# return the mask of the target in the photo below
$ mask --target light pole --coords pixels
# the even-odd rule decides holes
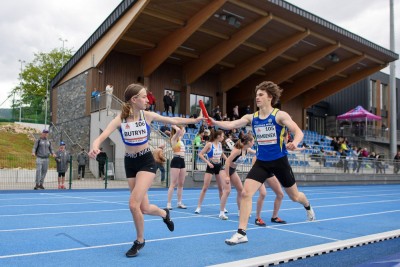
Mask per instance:
[[[62,43],[63,44],[62,47],[62,67],[64,64],[64,43],[68,41],[67,39],[64,39],[60,37],[59,39]]]
[[[19,122],[21,122],[22,114],[22,73],[23,65],[25,62],[26,61],[20,59],[18,60],[21,64],[20,71],[20,91],[21,97],[20,101],[19,118]]]
[[[45,106],[45,129],[47,129],[47,122],[48,106],[48,84],[49,74],[48,72],[46,79],[46,91]]]

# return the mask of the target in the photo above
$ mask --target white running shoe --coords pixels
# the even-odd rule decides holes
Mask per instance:
[[[314,212],[312,207],[310,207],[310,210],[306,210],[307,214],[307,221],[315,221],[316,219],[315,212]]]
[[[177,208],[182,209],[187,209],[187,207],[182,203],[181,203],[177,205]]]
[[[225,207],[224,209],[224,213],[228,213],[228,211]]]
[[[167,204],[167,207],[166,207],[168,210],[172,210],[173,209],[171,205],[172,204]]]
[[[224,214],[220,214],[219,217],[221,220],[228,220],[228,216],[227,216]]]
[[[236,232],[230,239],[226,239],[225,242],[227,244],[233,246],[231,245],[236,245],[241,243],[245,243],[249,241],[248,240],[247,235],[241,235],[241,234]]]
[[[202,209],[198,207],[197,209],[196,207],[195,214],[200,214],[201,210]]]

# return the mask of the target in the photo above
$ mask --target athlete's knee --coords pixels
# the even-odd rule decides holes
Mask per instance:
[[[300,192],[299,192],[289,195],[290,199],[294,202],[299,202],[301,198],[301,196]]]
[[[241,193],[241,198],[245,200],[246,199],[251,199],[252,197],[252,196],[249,192],[244,189],[243,189]]]
[[[132,200],[129,203],[129,207],[131,212],[133,213],[140,212],[141,210],[140,205],[141,204],[136,201]]]
[[[276,195],[276,199],[282,200],[284,196],[283,192],[278,192]]]

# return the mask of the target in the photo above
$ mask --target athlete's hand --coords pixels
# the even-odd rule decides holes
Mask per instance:
[[[286,144],[286,148],[289,150],[293,151],[296,150],[296,149],[298,145],[296,142],[290,142]]]
[[[93,148],[88,154],[90,158],[95,159],[96,159],[96,156],[100,153],[100,149],[96,148]]]
[[[211,163],[207,163],[207,164],[210,168],[214,168],[214,165]]]

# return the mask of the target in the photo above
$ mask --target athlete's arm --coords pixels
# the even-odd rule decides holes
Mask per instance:
[[[172,126],[170,127],[175,129],[175,133],[171,138],[171,144],[172,146],[176,144],[178,140],[178,139],[181,135],[181,129],[175,125],[170,125]]]
[[[95,139],[92,146],[92,150],[87,154],[92,158],[96,158],[96,156],[100,153],[100,149],[99,149],[102,142],[115,130],[121,125],[121,117],[119,116],[117,116],[110,122],[106,128],[100,135],[100,136]]]
[[[251,149],[253,148],[248,148],[247,151],[247,153],[255,155],[256,154],[256,150]]]
[[[229,157],[226,159],[225,164],[225,168],[226,176],[229,177],[229,169],[233,162],[232,161],[234,158],[238,156],[241,152],[242,151],[236,148],[234,148]]]
[[[152,123],[150,122],[155,121],[162,122],[168,124],[180,125],[185,124],[195,124],[203,120],[204,119],[201,112],[200,115],[196,119],[192,118],[171,117],[168,117],[162,116],[154,112],[144,111],[145,116],[148,123]]]
[[[292,119],[289,114],[283,111],[279,111],[277,114],[276,121],[280,124],[286,126],[290,131],[290,132],[294,134],[294,137],[292,142],[287,143],[286,148],[290,150],[295,150],[300,142],[302,141],[304,135],[302,131],[298,126]]]
[[[206,164],[212,168],[213,167],[212,163],[205,158],[204,154],[206,153],[210,150],[212,142],[208,142],[198,154],[199,158],[203,160]]]
[[[210,117],[210,119],[212,123],[212,125],[218,126],[218,127],[226,130],[230,130],[236,128],[240,128],[252,123],[252,114],[246,114],[241,118],[237,120],[231,121],[217,121]]]

